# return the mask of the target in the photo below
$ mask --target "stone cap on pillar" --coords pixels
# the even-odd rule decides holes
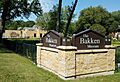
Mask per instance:
[[[65,51],[77,51],[77,47],[71,46],[58,46],[57,49]]]
[[[113,49],[117,48],[117,46],[107,45],[105,45],[105,48],[108,49]]]
[[[43,46],[43,43],[37,43],[36,46]]]

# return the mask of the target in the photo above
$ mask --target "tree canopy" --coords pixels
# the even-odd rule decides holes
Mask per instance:
[[[26,0],[1,0],[0,3],[1,4],[0,9],[1,13],[0,11],[1,15],[1,18],[4,22],[4,20],[8,20],[13,19],[17,17],[23,17],[23,16],[27,18],[29,17],[31,13],[33,13],[38,16],[38,15],[42,14],[42,10],[41,5],[39,2],[39,0],[30,0],[32,1]]]
[[[8,21],[6,24],[5,29],[15,30],[19,28],[20,26],[21,28],[21,29],[25,27],[33,27],[34,24],[35,26],[35,22],[33,21],[25,21],[21,20],[17,20],[15,21]]]
[[[53,7],[49,12],[45,13],[42,14],[44,15],[40,15],[39,17],[37,17],[36,21],[38,22],[36,24],[43,27],[44,29],[49,30],[56,30],[58,17],[58,6],[57,5],[53,6]],[[69,8],[67,5],[66,7],[61,9],[61,15],[60,19],[61,19],[59,31],[60,32],[64,34],[65,32],[65,30],[68,18],[70,15],[68,8]],[[75,24],[73,21],[70,25],[69,29],[68,34],[73,34],[75,28]],[[73,20],[75,18],[76,14],[73,14],[72,19]]]
[[[78,20],[76,24],[76,31],[75,31],[76,33],[83,30],[88,29],[96,30],[97,31],[105,35],[107,35],[111,32],[115,32],[118,27],[118,26],[120,23],[120,11],[109,13],[111,12],[109,12],[104,8],[100,6],[96,6],[98,7],[89,7],[85,9],[83,9],[80,13]]]
[[[93,27],[94,27],[95,30],[95,28],[98,29],[96,28],[100,28],[98,26],[100,26],[106,28],[107,28],[107,24],[109,17],[110,19],[110,14],[107,10],[100,6],[96,6],[98,7],[90,7],[85,9],[80,12],[80,15],[77,22],[76,27],[77,25],[77,31],[81,31],[86,29],[90,29],[90,27]],[[98,27],[96,27],[93,26],[95,26],[97,25],[93,25],[96,24],[98,25],[96,26]],[[102,29],[101,30],[102,32]]]

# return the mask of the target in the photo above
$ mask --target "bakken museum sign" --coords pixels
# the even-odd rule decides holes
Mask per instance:
[[[88,29],[88,30],[83,31],[77,34],[74,34],[72,40],[72,45],[77,47],[79,49],[95,49],[104,48],[105,44],[105,37],[102,35],[92,30]]]
[[[77,47],[78,50],[85,49],[101,49],[105,48],[105,36],[102,35],[92,30],[88,29],[86,30],[81,32],[73,35],[72,40],[73,41],[71,41],[69,46],[73,46]],[[50,31],[43,36],[43,45],[47,47],[57,48],[55,47],[59,46],[62,46],[63,44],[63,42],[64,38],[57,32],[53,30]]]
[[[50,31],[43,36],[43,45],[47,47],[56,48],[58,46],[62,45],[62,36],[57,32],[53,30]]]

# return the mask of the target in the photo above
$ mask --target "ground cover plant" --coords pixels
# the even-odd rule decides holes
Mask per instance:
[[[120,72],[118,71],[113,75],[103,76],[88,78],[83,78],[75,80],[71,80],[65,81],[61,79],[52,73],[43,69],[39,68],[28,59],[17,54],[13,52],[8,50],[1,44],[0,45],[0,82],[119,82],[120,80]]]

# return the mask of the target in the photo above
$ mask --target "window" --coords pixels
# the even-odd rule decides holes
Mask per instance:
[[[34,37],[36,37],[36,33],[34,33]]]
[[[40,33],[40,37],[42,37],[42,33]]]

